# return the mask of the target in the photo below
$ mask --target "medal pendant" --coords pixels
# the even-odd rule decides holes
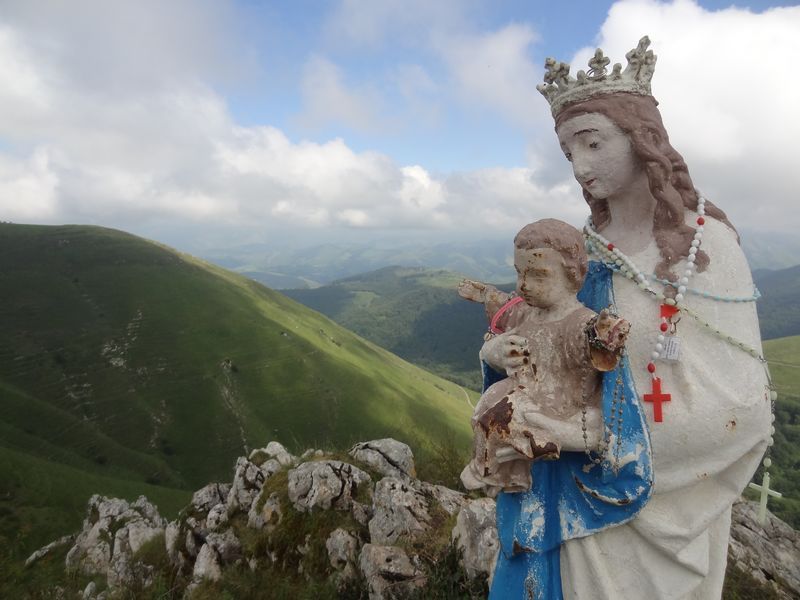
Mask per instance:
[[[674,335],[665,337],[663,344],[663,349],[660,358],[665,361],[672,362],[676,362],[680,360],[681,345],[680,344],[680,338]]]

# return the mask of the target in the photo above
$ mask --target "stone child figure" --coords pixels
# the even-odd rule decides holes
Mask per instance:
[[[538,459],[556,459],[560,456],[561,442],[550,430],[536,426],[537,417],[564,421],[581,417],[587,423],[587,413],[591,408],[593,425],[598,422],[600,372],[614,370],[622,353],[629,326],[626,321],[604,310],[599,314],[587,308],[577,300],[576,294],[582,286],[587,267],[587,258],[581,233],[570,225],[554,219],[546,219],[528,225],[519,232],[514,241],[514,261],[517,274],[517,296],[513,297],[483,283],[465,280],[458,289],[463,298],[485,304],[493,331],[503,330],[502,335],[519,345],[518,364],[508,370],[508,377],[488,387],[473,413],[474,457],[462,473],[462,481],[467,489],[500,488],[507,492],[523,492],[531,486],[531,462]],[[599,437],[593,427],[593,441]]]

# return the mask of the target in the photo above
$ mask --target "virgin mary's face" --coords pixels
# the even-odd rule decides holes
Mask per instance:
[[[635,179],[643,174],[640,164],[634,153],[628,136],[607,117],[599,113],[590,113],[577,116],[561,124],[557,130],[558,139],[567,159],[572,163],[574,176],[580,185],[596,199],[608,199],[631,185]]]

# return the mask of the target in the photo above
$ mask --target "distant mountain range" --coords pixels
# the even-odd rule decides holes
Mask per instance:
[[[487,326],[482,306],[460,299],[455,289],[462,276],[446,270],[393,266],[356,276],[345,278],[315,289],[283,290],[286,295],[328,316],[343,326],[410,361],[440,375],[475,389],[479,387],[478,355]],[[754,279],[763,296],[757,303],[763,339],[772,339],[800,334],[800,266],[776,271],[760,270],[754,271]],[[508,290],[514,289],[512,283],[499,286]]]
[[[392,436],[415,445],[422,465],[446,442],[465,451],[471,441],[469,394],[460,387],[420,369],[344,329],[327,318],[251,280],[135,236],[104,228],[76,226],[51,227],[0,224],[0,543],[25,552],[78,526],[87,498],[94,493],[136,496],[142,492],[165,508],[175,511],[188,500],[189,491],[228,474],[236,457],[275,438],[295,450],[311,447],[345,448],[353,441]]]
[[[396,265],[444,270],[459,273],[481,281],[512,282],[514,277],[511,239],[499,240],[486,239],[456,242],[394,243],[382,240],[370,243],[332,244],[313,245],[300,249],[288,249],[267,244],[257,244],[206,251],[202,255],[205,259],[258,281],[274,289],[314,288],[341,279]],[[743,247],[752,269],[778,270],[800,264],[800,237],[786,234],[768,234],[744,230],[740,232]]]

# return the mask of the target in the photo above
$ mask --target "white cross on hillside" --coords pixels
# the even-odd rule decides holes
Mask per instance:
[[[761,492],[759,510],[758,515],[758,519],[761,524],[764,524],[766,517],[766,513],[768,497],[769,496],[780,498],[782,494],[769,488],[770,478],[769,473],[765,471],[764,474],[761,485],[750,483],[749,487]]]

